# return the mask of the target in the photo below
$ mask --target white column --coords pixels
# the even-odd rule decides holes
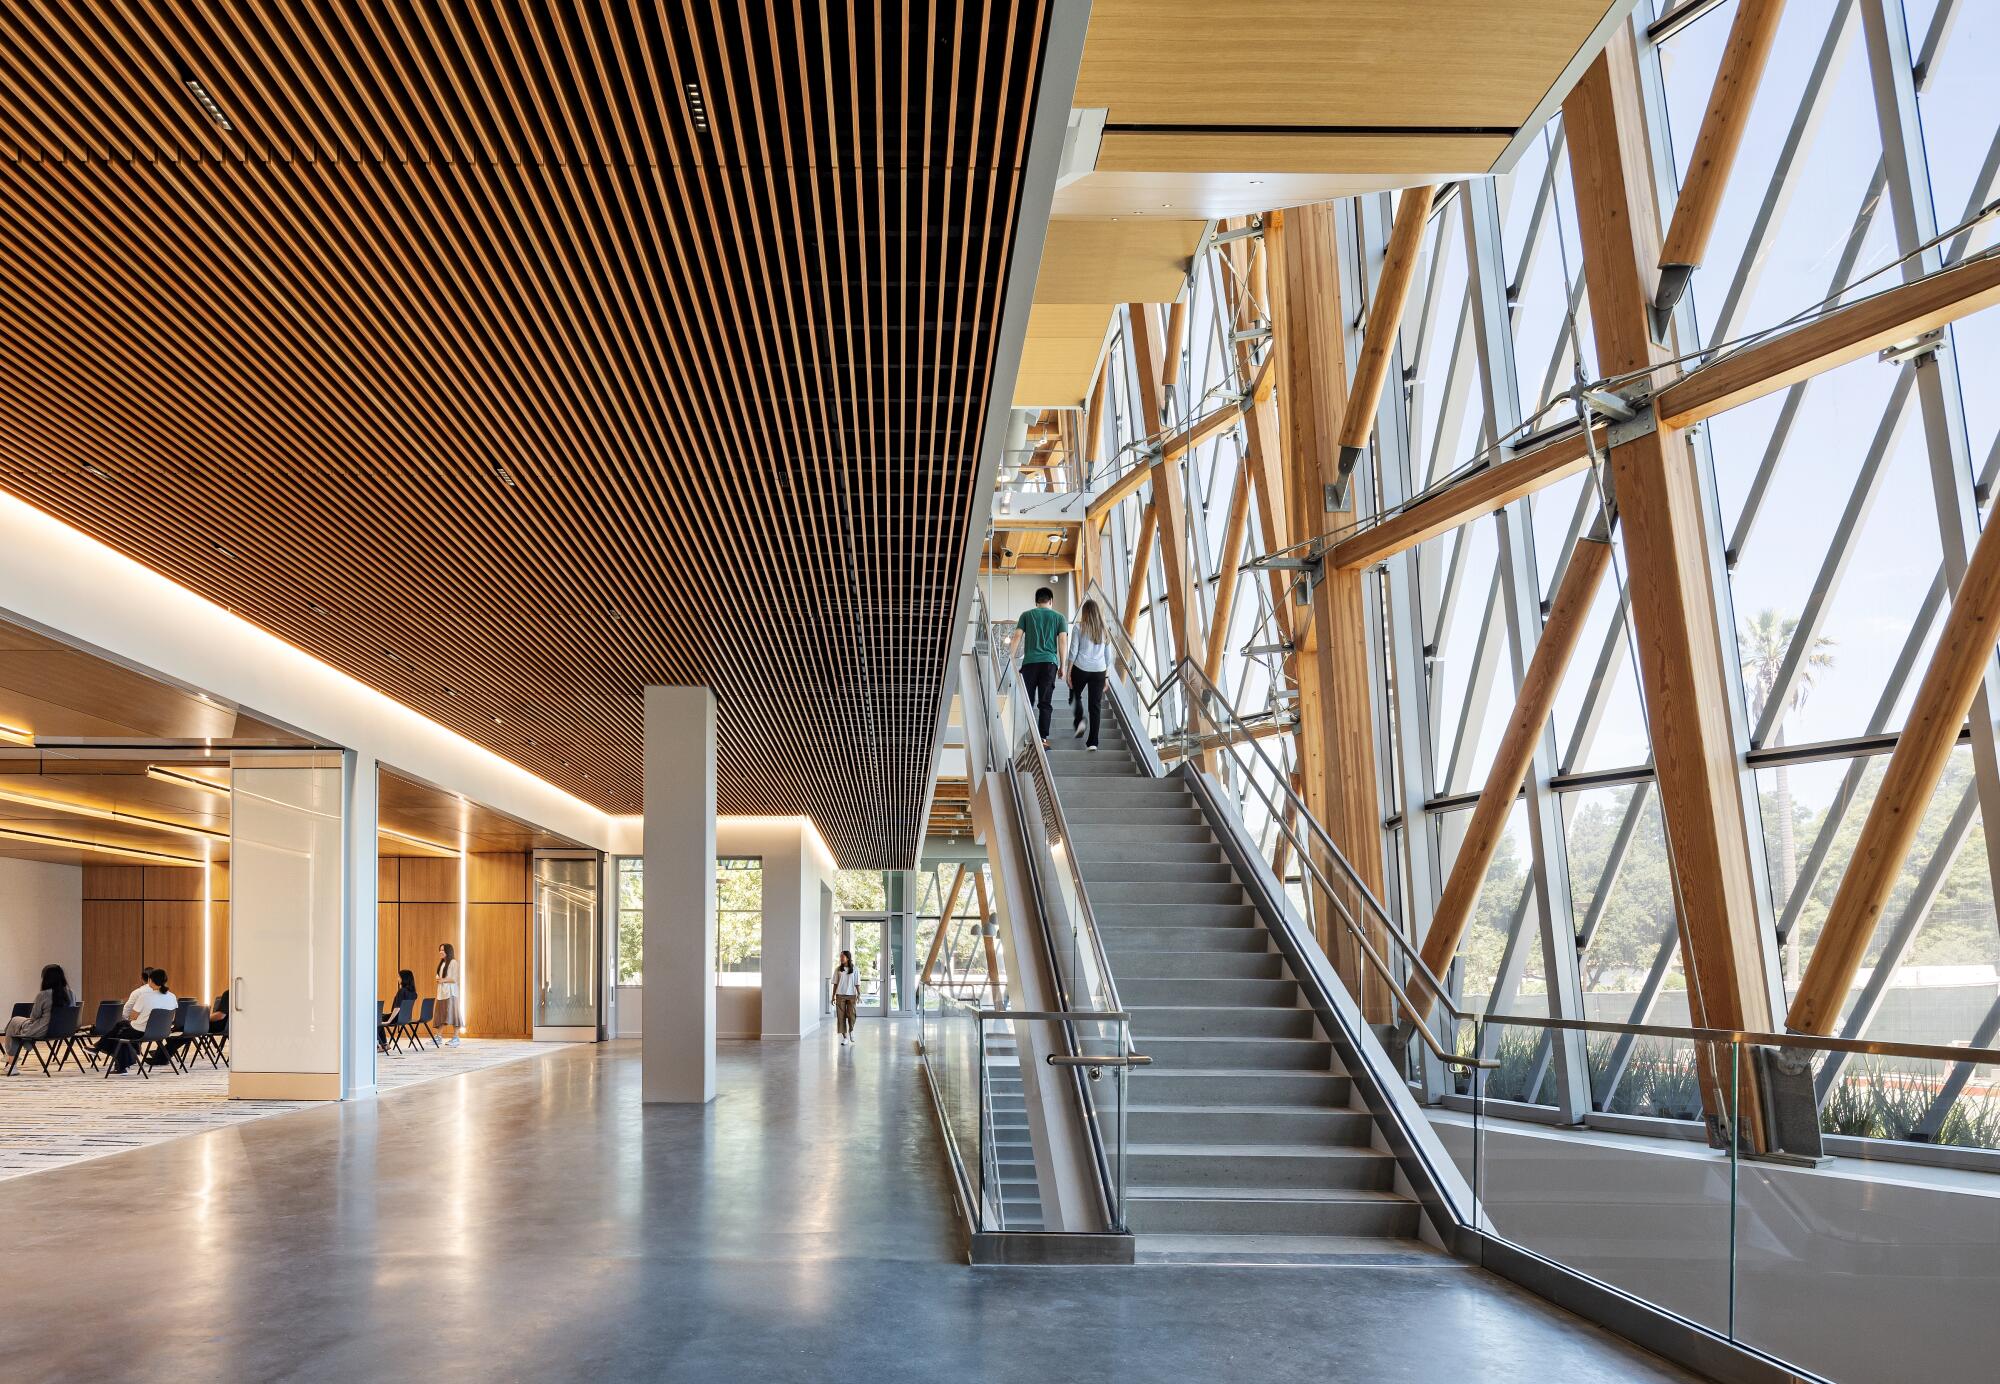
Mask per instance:
[[[231,991],[229,1092],[234,1098],[337,1099],[342,1093],[346,933],[344,812],[346,794],[341,756],[332,754],[237,757],[231,769]]]
[[[376,1040],[378,916],[378,765],[373,756],[350,751],[343,755],[344,794],[345,894],[344,1003],[347,1025],[343,1040],[342,1097],[348,1100],[376,1094]]]
[[[897,993],[900,999],[899,1012],[913,1012],[915,1007],[916,956],[918,875],[911,871],[900,871],[893,876],[898,882],[897,908],[892,924],[900,938],[897,965]]]
[[[716,898],[715,744],[717,707],[708,688],[652,686],[644,691],[644,901],[642,1059],[642,1099],[648,1103],[704,1103],[714,1098]]]

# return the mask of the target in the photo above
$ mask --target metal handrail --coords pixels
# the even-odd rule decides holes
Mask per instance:
[[[1953,1064],[2000,1065],[2000,1050],[1994,1049],[1842,1038],[1805,1034],[1707,1028],[1494,1014],[1480,1016],[1481,1021],[1506,1026],[1663,1038],[1700,1042],[1740,1044],[1844,1052],[1862,1055],[1907,1057]]]
[[[1310,841],[1300,840],[1285,824],[1286,813],[1270,797],[1254,773],[1247,777],[1281,829],[1292,835],[1302,867],[1309,871],[1339,912],[1341,922],[1409,1019],[1423,1044],[1439,1062],[1455,1066],[1497,1068],[1496,1061],[1459,1055],[1447,1047],[1430,1028],[1426,1011],[1410,995],[1317,862]],[[1453,1004],[1447,990],[1403,936],[1387,912],[1297,794],[1291,790],[1285,773],[1253,737],[1245,734],[1226,743],[1230,750],[1247,743],[1269,771],[1292,810],[1293,822],[1305,825],[1343,872],[1350,887],[1359,894],[1450,1017],[1459,1022],[1472,1017]],[[1194,698],[1211,697],[1235,727],[1248,727],[1230,701],[1192,660],[1183,656],[1146,707],[1156,706],[1175,683],[1184,684]],[[1136,649],[1123,629],[1114,625],[1114,641],[1130,666],[1141,668]],[[1090,589],[1098,600],[1109,599],[1095,582]]]

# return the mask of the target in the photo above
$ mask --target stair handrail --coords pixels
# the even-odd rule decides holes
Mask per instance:
[[[996,631],[983,590],[974,587],[975,626],[987,647],[974,660],[979,670],[982,709],[987,721],[988,772],[1003,772],[1013,792],[1017,815],[1028,798],[1021,759],[1025,753],[1047,792],[1034,791],[1036,822],[1045,833],[1052,830],[1060,841],[1077,902],[1076,918],[1069,920],[1073,935],[1079,928],[1088,939],[1092,959],[1103,982],[1103,1009],[1079,1010],[1042,897],[1043,882],[1035,851],[1026,851],[1026,862],[1037,896],[1037,915],[1049,954],[1060,1007],[1066,1016],[1059,1025],[1071,1054],[1083,1054],[1076,1024],[1085,1020],[1117,1023],[1118,1049],[1135,1066],[1147,1061],[1134,1050],[1129,1022],[1117,990],[1073,846],[1074,839],[1055,788],[1052,770],[1032,719],[1024,722],[1020,750],[1011,749],[1015,739],[1000,709],[999,687],[1011,671],[1011,662]],[[1083,1114],[1106,1225],[1120,1231],[1124,1225],[1124,1165],[1122,1156],[1124,1109],[1123,1098],[1117,1102],[1115,1144],[1109,1148],[1095,1099],[1079,1068],[1070,1069]],[[1019,720],[1023,700],[1016,694],[1009,708]]]
[[[1211,715],[1227,749],[1246,744],[1265,766],[1286,803],[1273,802],[1255,774],[1245,774],[1279,828],[1291,837],[1300,861],[1338,911],[1340,921],[1367,961],[1384,981],[1427,1049],[1443,1064],[1495,1068],[1498,1062],[1460,1055],[1440,1041],[1429,1025],[1429,1007],[1417,1004],[1348,907],[1340,891],[1320,867],[1309,844],[1315,844],[1336,863],[1349,888],[1357,894],[1441,1008],[1457,1024],[1473,1017],[1453,1003],[1447,988],[1402,933],[1385,908],[1289,782],[1289,776],[1262,746],[1229,699],[1191,658],[1181,657],[1165,679],[1152,679],[1127,631],[1117,621],[1106,621],[1115,650],[1127,667],[1155,682],[1158,688],[1149,698],[1134,678],[1134,691],[1148,710],[1160,707],[1172,686],[1185,686],[1191,703],[1214,703],[1226,720]],[[1185,716],[1179,737],[1197,747],[1206,747]],[[1109,595],[1093,581],[1089,596],[1108,606]],[[1311,842],[1299,839],[1299,828],[1310,834]],[[1287,809],[1295,827],[1286,827]]]
[[[1217,720],[1217,732],[1223,737],[1222,746],[1233,749],[1246,743],[1267,769],[1296,818],[1337,865],[1346,882],[1388,934],[1425,984],[1455,1020],[1473,1017],[1453,1004],[1446,987],[1423,959],[1419,950],[1409,943],[1385,907],[1299,795],[1290,786],[1289,777],[1264,748],[1228,698],[1193,660],[1184,658],[1174,667],[1175,676],[1188,684],[1195,696],[1216,703],[1226,720]],[[1313,865],[1309,856],[1301,853],[1302,864]],[[1195,744],[1209,748],[1197,734]],[[1277,807],[1266,798],[1266,806]],[[1277,820],[1283,830],[1282,815]]]

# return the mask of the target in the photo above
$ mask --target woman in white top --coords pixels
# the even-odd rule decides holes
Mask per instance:
[[[1070,685],[1075,735],[1080,738],[1085,735],[1086,700],[1088,716],[1087,750],[1095,751],[1099,748],[1102,700],[1110,661],[1109,635],[1101,612],[1095,600],[1086,600],[1079,612],[1068,649],[1070,664],[1067,681]]]
[[[454,948],[451,943],[441,943],[435,974],[437,979],[436,992],[435,1025],[439,1030],[449,1025],[454,1031],[447,1041],[447,1045],[458,1046],[460,1041],[460,1025],[458,999],[460,971]]]
[[[850,952],[843,950],[834,975],[832,993],[841,1045],[849,1045],[852,1041],[859,990],[858,975]]]

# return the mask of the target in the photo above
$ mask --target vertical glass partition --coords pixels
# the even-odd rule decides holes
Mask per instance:
[[[598,1013],[597,976],[600,858],[593,853],[537,852],[534,858],[534,1036],[538,1039],[594,1040],[597,1035]]]

